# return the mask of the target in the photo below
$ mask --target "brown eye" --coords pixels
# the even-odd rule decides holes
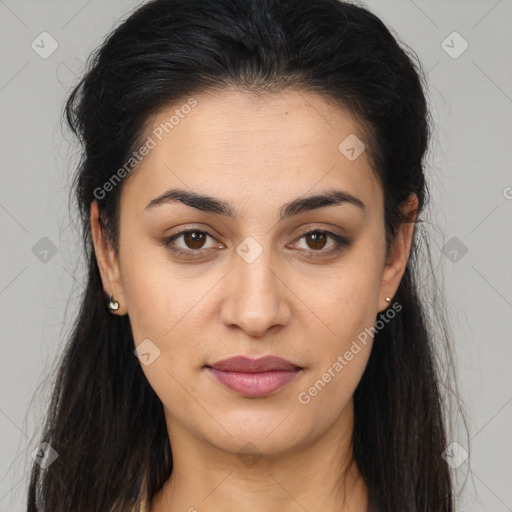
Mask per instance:
[[[205,231],[196,229],[187,229],[164,239],[160,242],[172,252],[180,256],[191,258],[204,256],[206,252],[214,247],[204,247],[208,237],[215,241],[214,237]],[[329,231],[321,230],[316,229],[303,234],[297,241],[306,240],[306,248],[300,248],[304,251],[308,252],[312,258],[328,256],[349,247],[351,242],[343,237]],[[329,244],[329,240],[332,242],[331,248],[325,249]]]
[[[308,240],[312,241],[312,244],[308,244],[308,248],[309,247],[314,250],[322,250],[326,243],[328,238],[324,232],[320,232],[318,231],[310,234],[306,235],[306,240]]]
[[[214,240],[214,238],[208,232],[196,229],[188,229],[166,238],[162,240],[162,244],[171,251],[181,256],[194,257],[206,251],[211,248],[205,248],[204,246],[208,237]]]
[[[199,231],[190,231],[183,234],[183,240],[187,248],[194,249],[201,249],[206,239],[206,233]]]
[[[350,241],[344,237],[328,231],[316,229],[305,233],[298,239],[299,241],[305,240],[306,246],[305,251],[310,253],[311,257],[315,258],[325,256],[329,256],[350,246]],[[330,239],[332,242],[331,247],[327,249],[323,249],[328,245]]]

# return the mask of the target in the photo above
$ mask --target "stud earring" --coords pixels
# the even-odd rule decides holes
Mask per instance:
[[[391,302],[391,298],[390,297],[387,297],[385,298],[386,302],[389,302],[387,303]]]
[[[119,309],[119,302],[114,300],[112,294],[110,294],[109,300],[107,305],[108,309],[110,312],[115,311]]]

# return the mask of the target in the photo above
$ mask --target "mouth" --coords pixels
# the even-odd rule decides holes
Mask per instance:
[[[280,389],[297,377],[304,369],[282,358],[271,356],[267,356],[257,359],[253,359],[242,356],[238,356],[213,363],[204,367],[215,379],[229,389],[248,397],[260,397],[268,395]]]

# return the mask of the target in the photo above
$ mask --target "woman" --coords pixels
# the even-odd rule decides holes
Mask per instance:
[[[380,20],[364,8],[333,0],[155,0],[142,6],[112,32],[93,57],[88,70],[65,105],[68,123],[85,147],[74,188],[83,223],[84,248],[89,267],[87,285],[74,329],[61,362],[42,439],[57,455],[49,465],[33,464],[27,511],[255,511],[454,511],[454,493],[450,469],[442,455],[449,443],[436,352],[439,344],[448,345],[444,329],[433,331],[418,281],[421,232],[417,230],[428,198],[423,162],[430,135],[427,106],[421,83],[421,68],[400,46]]]

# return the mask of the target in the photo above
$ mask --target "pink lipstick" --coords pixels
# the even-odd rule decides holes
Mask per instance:
[[[206,366],[206,368],[214,377],[226,387],[247,397],[259,397],[267,395],[281,388],[296,377],[301,372],[302,368],[284,359],[274,356],[267,356],[257,359],[253,359],[243,356],[235,356]]]

